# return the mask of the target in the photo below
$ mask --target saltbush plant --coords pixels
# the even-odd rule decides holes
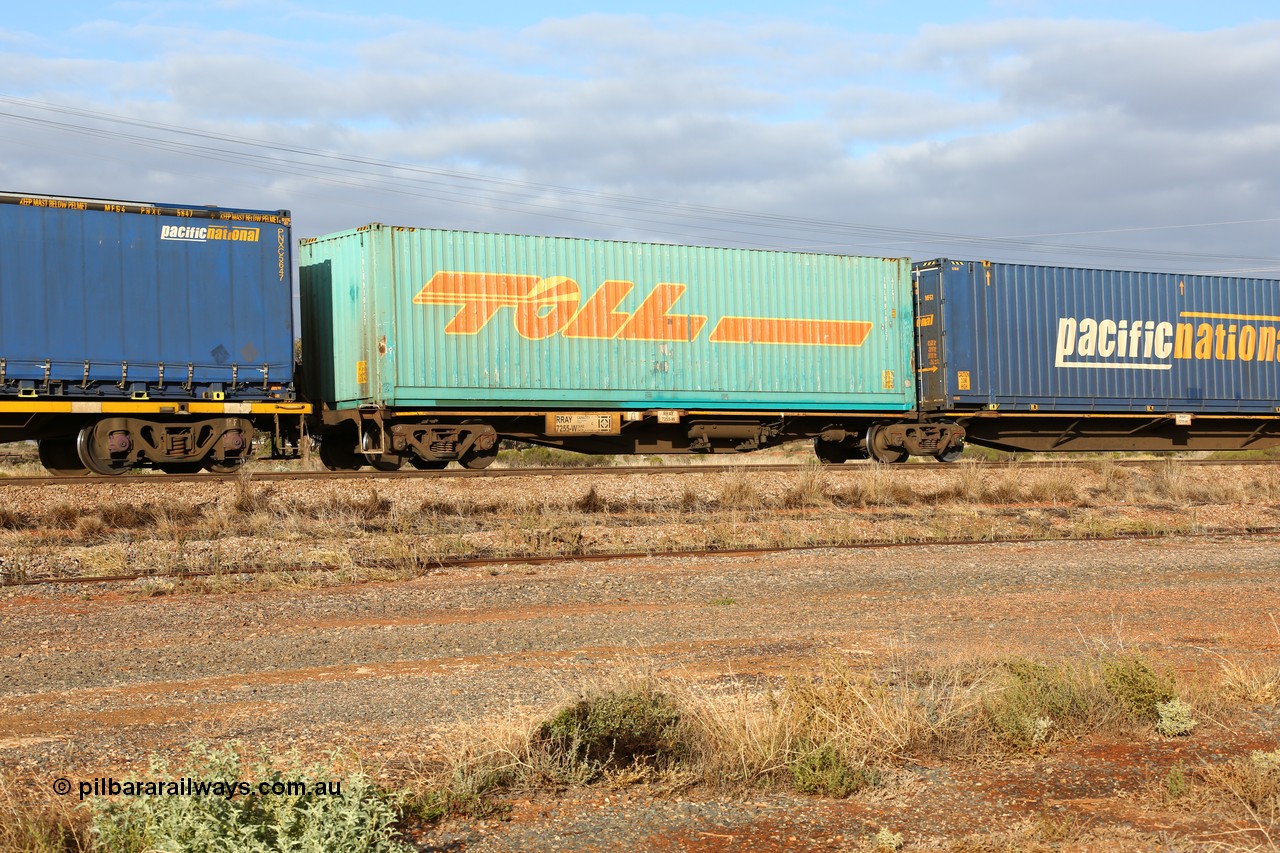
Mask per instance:
[[[149,774],[142,780],[189,780],[213,786],[208,793],[184,795],[161,791],[138,793],[113,799],[102,797],[91,800],[91,834],[97,848],[115,853],[151,853],[155,851],[181,851],[187,853],[399,853],[410,849],[398,840],[396,804],[359,770],[337,775],[331,765],[303,765],[294,760],[281,770],[264,758],[245,762],[235,744],[217,748],[196,744],[183,767],[173,768],[162,758],[152,757]],[[290,783],[305,783],[306,793],[259,793],[257,786],[263,783],[278,790]],[[249,789],[229,793],[226,785],[243,781]],[[314,793],[320,782],[329,786],[330,793]]]
[[[800,792],[839,798],[844,798],[865,789],[879,787],[883,778],[881,771],[871,766],[852,764],[835,746],[828,744],[817,746],[802,742],[788,766],[795,789]]]
[[[1191,706],[1179,698],[1174,698],[1156,705],[1158,719],[1155,727],[1159,733],[1167,737],[1177,737],[1189,735],[1199,722],[1194,718]]]
[[[554,764],[575,769],[574,776],[584,781],[591,781],[607,771],[632,767],[640,764],[655,765],[675,761],[688,751],[684,742],[679,707],[672,696],[646,683],[586,695],[562,709],[538,726],[534,740],[536,745],[552,758]]]
[[[1003,661],[995,678],[995,688],[984,697],[982,704],[987,735],[998,744],[1015,751],[1037,751],[1045,748],[1060,735],[1076,733],[1095,726],[1115,715],[1112,703],[1093,672],[1087,667],[1069,663],[1048,664],[1021,658]]]
[[[1135,654],[1111,657],[1104,657],[1101,662],[1102,677],[1107,690],[1136,718],[1144,722],[1157,723],[1160,718],[1159,706],[1175,698],[1173,677],[1167,674],[1157,672],[1147,661]]]

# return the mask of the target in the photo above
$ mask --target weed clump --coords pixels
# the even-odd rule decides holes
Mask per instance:
[[[110,529],[98,517],[86,516],[79,519],[75,527],[75,536],[87,543],[93,543],[105,541],[110,535]]]
[[[75,527],[80,517],[80,512],[78,508],[68,503],[59,503],[49,508],[44,515],[45,526],[55,529],[68,530]]]
[[[677,760],[687,751],[682,737],[681,714],[674,697],[647,685],[583,696],[537,726],[534,743],[557,763],[577,771],[576,776],[583,781],[595,779],[607,771],[643,765],[654,765]]]
[[[246,472],[239,477],[236,482],[235,495],[232,501],[232,507],[238,513],[247,515],[266,510],[269,504],[269,497],[266,491],[257,486]]]
[[[706,502],[701,495],[688,486],[686,486],[681,495],[678,505],[681,511],[687,513],[701,511],[706,508]]]
[[[913,506],[921,503],[921,498],[911,483],[881,465],[867,467],[843,489],[837,491],[830,496],[832,502],[839,506],[864,508],[870,506]]]
[[[826,478],[821,470],[814,468],[810,468],[802,472],[796,480],[781,497],[779,501],[780,507],[787,509],[798,509],[824,506],[830,503]]]
[[[35,784],[20,784],[17,778],[6,772],[0,774],[0,851],[37,851],[41,853],[66,853],[91,850],[82,815],[64,798],[29,797],[29,792],[36,789]]]
[[[150,779],[189,779],[191,785],[224,786],[248,779],[286,793],[261,793],[258,789],[218,795],[152,793],[144,786],[141,793],[115,800],[97,798],[91,801],[91,833],[99,848],[119,853],[143,853],[154,850],[181,850],[187,853],[255,853],[274,849],[313,853],[338,850],[374,853],[400,853],[409,849],[397,839],[397,806],[361,772],[351,772],[336,781],[332,766],[303,766],[294,761],[281,772],[264,757],[245,765],[234,745],[221,748],[193,746],[185,767],[171,771],[164,759],[152,757]],[[325,783],[328,792],[316,795],[316,787]]]
[[[384,518],[391,512],[392,502],[378,493],[376,489],[371,486],[363,496],[342,495],[329,497],[326,509],[333,515],[350,517],[359,522],[370,522]]]
[[[1049,745],[1058,735],[1076,732],[1096,724],[1112,715],[1113,707],[1105,691],[1087,669],[1063,663],[1047,664],[1020,658],[1004,661],[997,676],[997,688],[983,700],[983,710],[990,737],[1004,747],[1017,751],[1036,751]]]
[[[1239,758],[1224,764],[1207,766],[1203,771],[1206,780],[1215,787],[1229,794],[1244,806],[1259,823],[1270,824],[1280,819],[1280,750],[1270,752],[1254,751],[1246,758]]]
[[[1192,708],[1185,702],[1177,697],[1164,702],[1158,703],[1156,709],[1158,718],[1155,729],[1162,735],[1169,737],[1177,737],[1189,735],[1199,722],[1192,716]]]
[[[585,494],[575,502],[575,506],[580,512],[587,513],[597,513],[606,511],[608,507],[606,501],[600,497],[594,483]]]
[[[113,529],[123,528],[136,529],[152,524],[155,519],[155,511],[150,507],[124,503],[107,505],[100,508],[98,513],[103,523]]]
[[[761,506],[762,502],[760,493],[750,481],[746,474],[739,472],[732,476],[719,495],[718,502],[721,507],[736,509],[755,509]]]
[[[845,798],[866,789],[876,788],[883,784],[883,774],[873,766],[852,764],[833,744],[814,745],[810,743],[801,743],[797,753],[787,765],[795,788],[798,792],[838,798]]]
[[[1192,784],[1185,767],[1181,761],[1171,767],[1166,776],[1164,786],[1164,798],[1166,803],[1171,803],[1184,797],[1191,792]]]
[[[497,462],[502,466],[510,468],[549,467],[608,467],[614,465],[614,457],[608,455],[586,454],[539,446],[531,446],[521,449],[506,449],[499,451]]]
[[[1169,675],[1156,672],[1149,663],[1135,655],[1104,658],[1101,662],[1102,678],[1107,690],[1133,717],[1144,722],[1155,723],[1160,720],[1159,706],[1175,699],[1173,679]]]

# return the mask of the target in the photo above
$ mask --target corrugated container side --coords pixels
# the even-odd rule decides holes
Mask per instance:
[[[160,205],[40,196],[0,195],[0,350],[6,381],[0,393],[18,393],[18,385],[60,380],[69,396],[88,384],[98,396],[127,395],[136,384],[145,385],[150,396],[192,396],[181,388],[190,378],[196,386],[223,385],[228,398],[263,397],[264,369],[271,384],[289,384],[293,377],[293,329],[291,283],[291,242],[288,212]],[[233,394],[228,387],[233,377],[244,386]]]
[[[1188,275],[941,260],[916,265],[919,358],[923,408],[930,411],[989,409],[1012,411],[1112,413],[1181,412],[1274,414],[1280,405],[1280,281],[1219,276]]]
[[[347,406],[372,401],[393,406],[683,408],[882,411],[899,412],[914,408],[909,262],[902,260],[383,227],[377,225],[303,242],[301,249],[303,311],[308,332],[329,333],[330,349],[313,348],[306,369],[319,398]]]

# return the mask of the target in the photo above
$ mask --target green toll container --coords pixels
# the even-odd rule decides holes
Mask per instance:
[[[372,225],[300,242],[304,382],[312,399],[338,409],[362,406],[498,410],[675,408],[740,411],[899,413],[915,409],[911,273],[909,260],[420,229]]]

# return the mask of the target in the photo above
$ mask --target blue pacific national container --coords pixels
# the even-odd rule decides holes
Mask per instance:
[[[923,410],[940,411],[1275,414],[1280,406],[1280,281],[1233,277],[1036,266],[975,261],[937,260],[916,265],[918,362]]]
[[[290,215],[285,212],[0,193],[0,397],[44,398],[49,396],[150,399],[278,399],[292,394],[293,340]]]
[[[341,409],[361,405],[504,409],[579,408],[901,412],[915,408],[910,268],[908,260],[400,228],[376,224],[299,243],[305,372],[312,397]]]

